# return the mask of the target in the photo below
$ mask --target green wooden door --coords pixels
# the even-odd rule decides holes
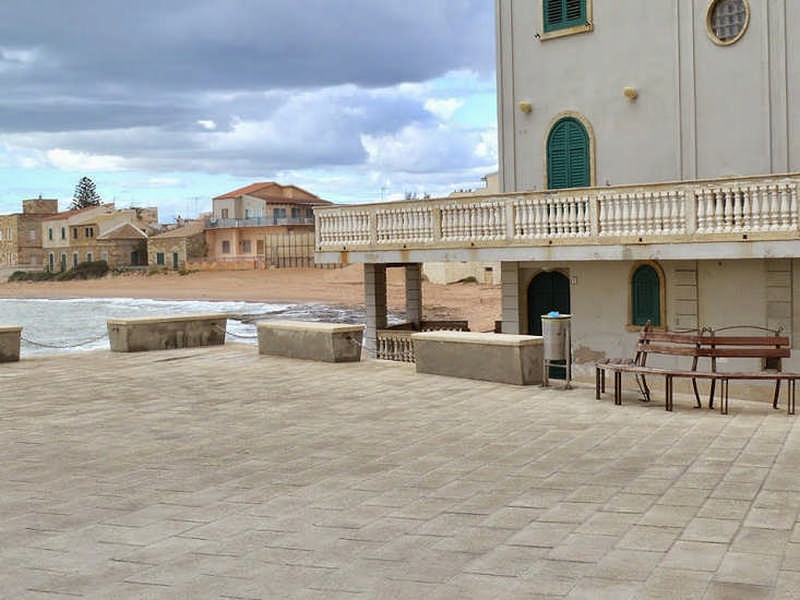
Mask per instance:
[[[585,128],[579,121],[570,117],[558,121],[553,127],[548,138],[547,147],[547,172],[549,189],[556,189],[580,187],[586,187],[591,184],[589,138]]]
[[[569,279],[560,272],[542,272],[534,278],[528,288],[528,334],[542,336],[542,327],[541,316],[557,310],[560,314],[570,314],[570,298]],[[555,379],[565,379],[566,375],[565,367],[551,366],[548,377]]]
[[[660,309],[660,279],[654,268],[648,265],[642,265],[634,272],[631,282],[632,324],[637,325],[643,325],[648,321],[655,326],[661,326]]]

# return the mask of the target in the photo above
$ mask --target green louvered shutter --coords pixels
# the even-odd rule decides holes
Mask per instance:
[[[545,0],[544,5],[544,28],[545,32],[577,26],[586,25],[586,0]]]
[[[658,274],[651,266],[643,265],[634,272],[631,283],[632,289],[632,325],[643,325],[648,321],[655,326],[660,326],[660,282]]]
[[[548,189],[558,189],[589,186],[591,181],[590,174],[589,144],[588,135],[582,124],[573,118],[566,118],[557,122],[553,128],[548,139],[547,152]]]

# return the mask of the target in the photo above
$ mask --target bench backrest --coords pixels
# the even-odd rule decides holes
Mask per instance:
[[[761,336],[721,335],[709,330],[685,333],[654,332],[646,325],[641,331],[637,346],[636,363],[644,365],[648,354],[719,358],[754,358],[773,359],[788,358],[791,353],[789,337],[778,335],[774,332]]]

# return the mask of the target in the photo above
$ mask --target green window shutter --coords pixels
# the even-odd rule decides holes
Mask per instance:
[[[591,182],[589,146],[588,134],[582,124],[574,118],[568,117],[557,122],[552,129],[548,138],[547,149],[547,165],[548,189],[558,189],[589,186]]]
[[[655,326],[661,326],[660,311],[660,279],[654,268],[648,265],[643,265],[634,272],[631,282],[632,314],[632,325],[643,325],[648,321]]]
[[[544,31],[547,32],[586,24],[586,0],[544,0]]]

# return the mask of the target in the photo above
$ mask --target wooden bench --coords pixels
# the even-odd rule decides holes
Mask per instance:
[[[647,375],[664,376],[666,395],[665,408],[670,412],[673,407],[673,379],[678,378],[691,379],[697,406],[701,406],[697,383],[698,379],[710,380],[709,408],[713,408],[715,389],[719,381],[721,394],[720,411],[727,415],[729,382],[733,380],[775,381],[773,407],[777,409],[781,383],[786,380],[788,389],[787,414],[795,414],[796,382],[800,374],[781,372],[781,359],[790,357],[790,339],[779,332],[751,326],[738,326],[715,330],[707,328],[687,332],[673,333],[653,331],[647,323],[640,332],[635,358],[626,360],[608,360],[595,363],[596,373],[596,396],[598,400],[605,391],[605,371],[614,372],[614,404],[621,404],[621,380],[623,372],[633,374],[645,401],[651,400],[651,392],[646,379]],[[721,358],[760,358],[766,370],[727,372],[717,370],[717,361]],[[649,355],[683,356],[692,358],[689,369],[660,368],[648,366],[647,362]],[[731,335],[722,333],[748,329],[766,331],[769,335]],[[698,370],[700,359],[709,359],[709,370]]]

